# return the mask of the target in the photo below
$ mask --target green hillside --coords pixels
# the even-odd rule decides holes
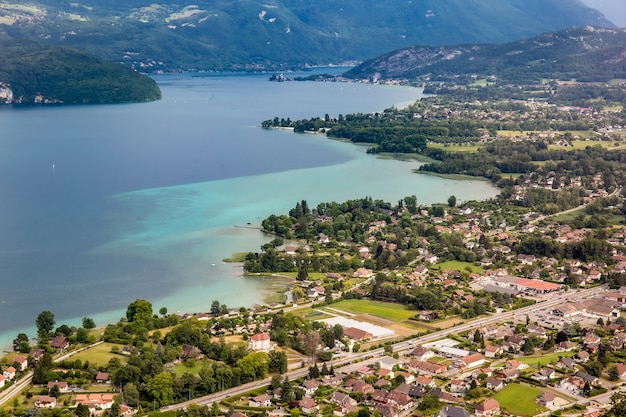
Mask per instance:
[[[0,98],[0,102],[25,103],[107,103],[142,102],[160,99],[161,93],[154,80],[137,72],[125,65],[104,61],[74,50],[30,41],[22,41],[2,40],[0,44],[0,84],[5,90],[4,98]],[[12,93],[12,99],[6,92],[7,87]]]
[[[0,32],[11,38],[44,39],[53,43],[74,47],[99,57],[132,65],[144,71],[187,69],[270,69],[344,62],[367,59],[394,49],[415,45],[451,45],[461,43],[500,43],[529,37],[547,31],[584,25],[613,26],[600,13],[585,6],[578,0],[426,0],[412,1],[348,0],[267,0],[205,0],[162,3],[145,0],[120,0],[69,2],[57,0],[36,0],[26,3],[19,0],[6,0],[0,10]]]

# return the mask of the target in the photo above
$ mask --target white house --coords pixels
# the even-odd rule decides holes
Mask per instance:
[[[267,352],[271,350],[271,345],[270,338],[269,334],[265,333],[254,334],[250,339],[249,346],[250,350],[259,351],[263,351]]]

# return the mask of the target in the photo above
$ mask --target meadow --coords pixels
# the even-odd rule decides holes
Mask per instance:
[[[493,397],[499,402],[501,409],[511,414],[519,416],[533,416],[548,410],[546,408],[539,405],[535,400],[543,393],[539,388],[518,384],[510,384],[505,388]]]

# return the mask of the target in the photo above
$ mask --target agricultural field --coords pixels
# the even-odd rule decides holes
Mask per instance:
[[[519,416],[533,416],[548,410],[546,408],[539,405],[536,400],[542,393],[541,389],[534,387],[518,384],[510,384],[505,388],[493,397],[499,402],[501,409],[511,414]]]
[[[409,310],[407,305],[367,300],[359,300],[354,299],[350,300],[343,300],[337,303],[333,303],[330,307],[333,309],[354,314],[367,314],[395,322],[400,322],[406,320],[415,315],[418,312],[414,310]]]
[[[439,149],[443,149],[450,152],[475,152],[484,146],[483,144],[473,144],[475,143],[467,144],[452,144],[432,143],[428,143],[428,148]]]
[[[334,317],[330,314],[325,313],[321,310],[308,307],[309,308],[303,308],[295,310],[292,313],[295,315],[308,320],[320,320],[332,317]]]

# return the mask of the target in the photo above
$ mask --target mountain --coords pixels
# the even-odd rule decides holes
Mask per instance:
[[[344,74],[347,78],[412,79],[425,75],[431,80],[454,80],[464,76],[478,78],[494,77],[505,82],[535,82],[545,79],[552,79],[588,81],[605,81],[616,78],[626,78],[626,29],[613,29],[586,27],[545,33],[529,39],[502,44],[468,44],[442,47],[414,46],[397,50],[365,62]]]
[[[154,80],[145,75],[140,74],[126,65],[104,61],[72,49],[26,40],[1,40],[0,47],[0,103],[111,103],[150,101],[160,99],[161,93]]]
[[[132,65],[143,71],[269,69],[359,61],[396,49],[413,45],[452,45],[462,43],[501,43],[529,37],[547,31],[586,25],[609,27],[613,26],[603,15],[576,0],[277,0],[180,0],[175,3],[156,2],[152,0],[87,0],[72,2],[60,0],[4,0],[0,9],[0,37],[38,39],[83,50],[99,57]]]

